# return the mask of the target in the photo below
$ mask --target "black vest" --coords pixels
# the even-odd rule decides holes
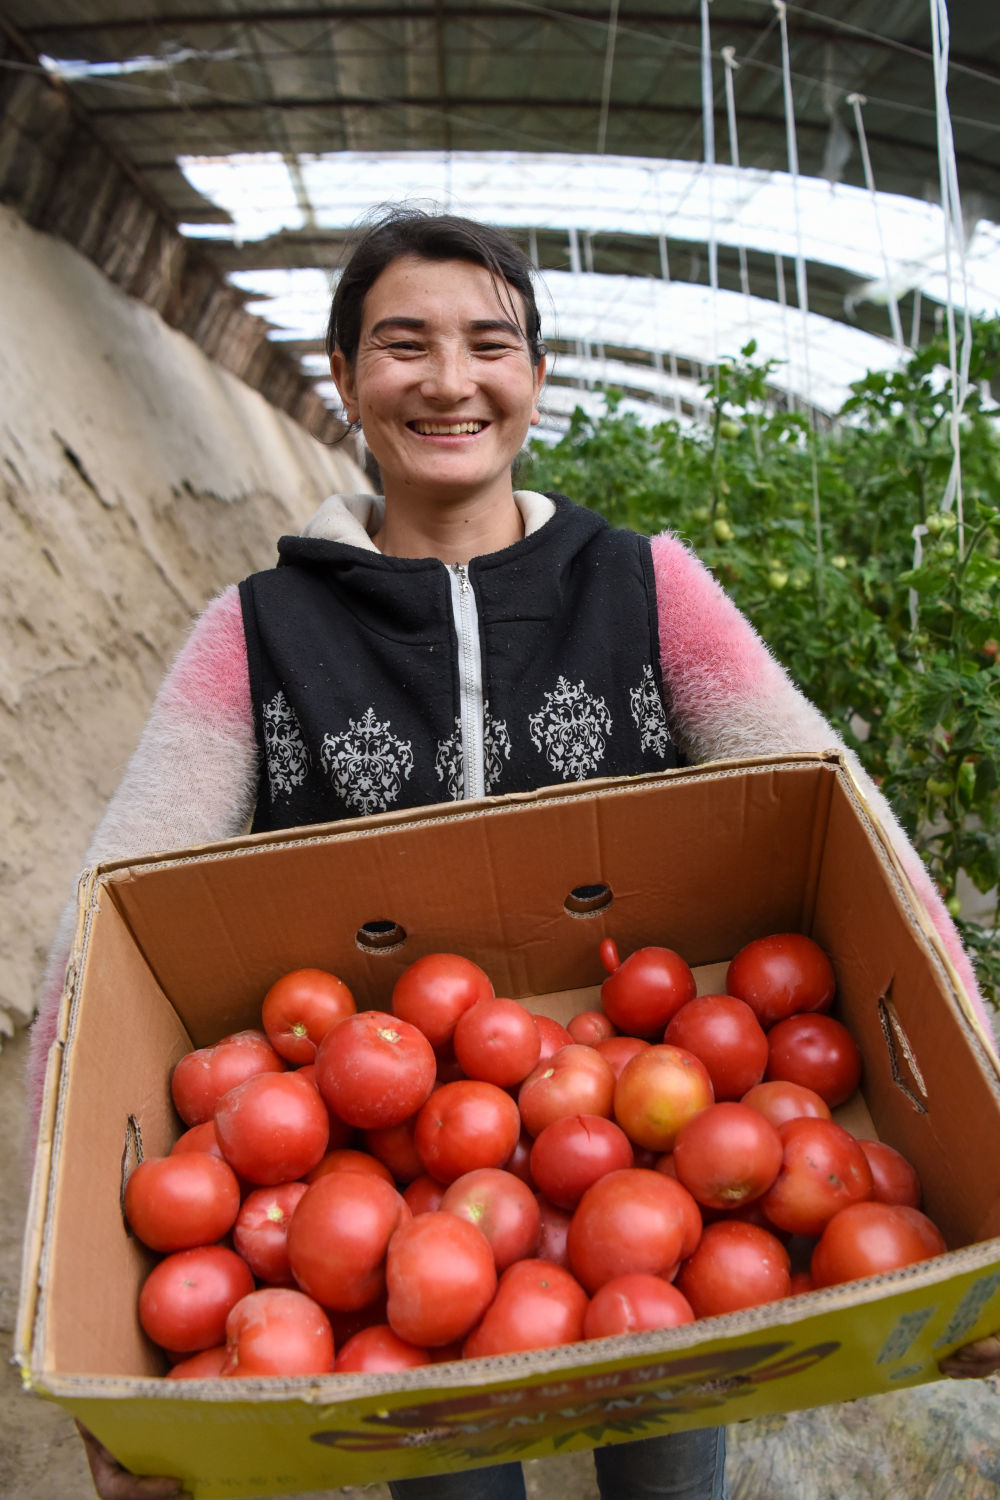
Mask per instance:
[[[399,559],[343,543],[286,536],[279,541],[279,565],[245,580],[240,587],[256,733],[263,763],[254,832],[451,800],[462,797],[460,657],[448,567],[436,559]],[[473,559],[467,569],[478,615],[486,794],[526,791],[559,782],[659,770],[681,763],[670,733],[660,673],[656,599],[649,539],[628,531],[611,529],[603,518],[557,495],[555,515],[538,530],[508,548]]]

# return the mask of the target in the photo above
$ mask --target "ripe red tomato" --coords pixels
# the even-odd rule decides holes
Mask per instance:
[[[681,1128],[692,1116],[713,1102],[712,1086],[706,1066],[692,1054],[680,1048],[660,1043],[639,1053],[625,1065],[615,1085],[613,1101],[614,1117],[634,1144],[660,1153],[672,1149]]]
[[[227,1377],[311,1375],[332,1371],[334,1359],[334,1340],[330,1322],[322,1308],[311,1298],[292,1288],[265,1288],[253,1292],[234,1305],[226,1320],[227,1357],[221,1373]]]
[[[534,1259],[513,1263],[501,1275],[495,1296],[478,1325],[464,1341],[463,1358],[477,1358],[579,1342],[583,1337],[583,1321],[588,1302],[587,1294],[570,1272],[550,1261]]]
[[[618,1125],[604,1117],[591,1115],[563,1116],[539,1132],[532,1148],[530,1162],[532,1178],[539,1191],[558,1207],[573,1209],[588,1187],[609,1171],[632,1167],[634,1163],[633,1149],[627,1137]]]
[[[569,1263],[568,1258],[567,1241],[572,1215],[570,1211],[559,1208],[540,1194],[536,1194],[540,1215],[540,1226],[538,1242],[535,1258],[547,1260],[568,1268]]]
[[[147,1158],[132,1171],[126,1184],[124,1198],[125,1214],[131,1229],[144,1244],[157,1251],[172,1252],[212,1243],[222,1238],[234,1224],[240,1207],[240,1187],[232,1168],[217,1156],[204,1152],[185,1152],[160,1158]]]
[[[920,1208],[922,1193],[919,1177],[914,1167],[903,1155],[885,1143],[871,1140],[858,1140],[867,1159],[873,1178],[872,1200],[889,1204],[908,1206],[916,1209]]]
[[[220,1376],[227,1356],[227,1347],[223,1344],[199,1352],[177,1362],[167,1372],[166,1378],[174,1380],[212,1378]]]
[[[820,1235],[834,1213],[851,1203],[869,1199],[872,1189],[872,1176],[864,1153],[857,1141],[844,1129],[831,1120],[801,1117],[778,1126],[783,1148],[782,1166],[773,1184],[758,1202],[769,1222],[791,1234]]]
[[[696,997],[683,1006],[669,1021],[663,1038],[664,1042],[691,1052],[703,1062],[711,1080],[716,1101],[738,1100],[763,1078],[768,1056],[768,1040],[751,1007],[733,995],[713,994]]]
[[[300,1178],[317,1165],[326,1150],[329,1134],[328,1112],[316,1088],[293,1072],[278,1074],[264,1074],[248,1079],[222,1097],[215,1112],[216,1133],[225,1159],[241,1177],[256,1185],[271,1185]]]
[[[215,1132],[214,1119],[209,1119],[185,1130],[172,1145],[170,1155],[177,1155],[189,1152],[204,1152],[223,1160],[222,1155]]]
[[[946,1246],[943,1238],[929,1219],[916,1209],[878,1202],[861,1202],[843,1208],[827,1223],[813,1253],[810,1270],[816,1286],[826,1286],[880,1274],[944,1253]]]
[[[361,1372],[394,1372],[425,1365],[431,1362],[429,1352],[400,1338],[388,1324],[375,1324],[356,1333],[341,1346],[334,1363],[336,1373]]]
[[[298,1286],[326,1308],[347,1311],[363,1308],[377,1300],[384,1288],[384,1264],[389,1240],[398,1227],[410,1218],[409,1207],[395,1189],[376,1175],[346,1170],[327,1175],[308,1187],[293,1213],[286,1240],[290,1265]]]
[[[639,1052],[646,1049],[650,1043],[640,1038],[617,1035],[595,1043],[595,1049],[610,1064],[616,1080],[627,1062]]]
[[[325,1037],[316,1054],[316,1078],[319,1091],[331,1110],[350,1125],[364,1129],[378,1129],[400,1124],[414,1114],[431,1094],[436,1075],[436,1059],[430,1042],[416,1026],[385,1012],[363,1011],[338,1023]]]
[[[369,1130],[362,1133],[362,1144],[367,1152],[386,1168],[394,1181],[405,1185],[424,1173],[424,1169],[417,1150],[415,1140],[416,1116],[412,1116],[401,1124],[376,1130]]]
[[[422,1174],[407,1185],[404,1191],[403,1196],[413,1215],[439,1210],[446,1186],[427,1174]]]
[[[304,1182],[295,1181],[257,1189],[249,1193],[240,1208],[233,1232],[233,1246],[247,1263],[258,1280],[274,1286],[292,1285],[294,1280],[288,1260],[287,1236],[292,1214],[308,1187]]]
[[[765,1079],[793,1082],[814,1090],[832,1109],[849,1099],[857,1089],[862,1071],[862,1055],[846,1027],[832,1017],[824,1014],[796,1014],[776,1023],[767,1034],[768,1060]]]
[[[479,1000],[493,996],[494,990],[490,979],[480,967],[467,958],[452,953],[434,953],[416,960],[406,968],[394,986],[390,1006],[393,1015],[417,1027],[436,1050],[451,1040],[459,1017]]]
[[[200,1048],[186,1054],[176,1064],[171,1079],[171,1088],[174,1105],[185,1124],[191,1126],[210,1120],[222,1095],[248,1078],[264,1072],[283,1072],[286,1066],[262,1030],[248,1029],[225,1037],[212,1046]]]
[[[569,1115],[586,1114],[610,1116],[615,1086],[614,1074],[610,1066],[596,1050],[588,1046],[572,1043],[537,1065],[520,1086],[517,1098],[521,1119],[526,1130],[534,1137],[555,1120]]]
[[[790,1263],[788,1253],[776,1236],[755,1225],[739,1221],[721,1220],[706,1226],[697,1249],[683,1264],[677,1278],[677,1289],[687,1298],[697,1318],[708,1317],[771,1302],[790,1295]]]
[[[472,1080],[462,1080],[446,1084],[434,1092],[421,1109],[416,1121],[415,1143],[426,1172],[447,1184],[478,1167],[502,1167],[517,1146],[521,1125],[517,1106],[511,1096],[493,1084]]]
[[[835,977],[828,957],[814,941],[800,933],[782,933],[757,939],[744,946],[729,963],[726,979],[726,991],[749,1003],[765,1031],[777,1021],[799,1011],[826,1011],[832,1003],[835,991]]]
[[[235,1303],[255,1289],[249,1266],[233,1251],[217,1244],[177,1252],[169,1255],[155,1265],[143,1283],[139,1299],[139,1317],[141,1325],[149,1338],[166,1350],[186,1355],[224,1343],[226,1319]]]
[[[547,1060],[563,1047],[573,1043],[573,1039],[566,1027],[552,1018],[544,1015],[533,1014],[539,1032],[540,1044],[539,1062]]]
[[[300,968],[284,975],[271,986],[263,1000],[261,1023],[279,1056],[296,1065],[313,1063],[319,1042],[335,1023],[357,1010],[351,991],[337,976],[317,968]]]
[[[677,1288],[659,1276],[640,1273],[617,1277],[606,1283],[594,1294],[584,1315],[583,1332],[584,1339],[595,1339],[653,1329],[674,1327],[694,1321],[694,1314],[689,1302]]]
[[[576,1014],[568,1023],[567,1029],[574,1043],[593,1046],[602,1041],[610,1039],[618,1034],[616,1029],[609,1018],[603,1011],[587,1010]]]
[[[647,947],[637,950],[619,964],[617,945],[610,939],[605,939],[600,946],[600,958],[608,973],[601,990],[601,1001],[604,1012],[619,1031],[646,1038],[660,1035],[669,1020],[682,1005],[695,997],[697,987],[692,971],[683,958],[672,950],[661,947]]]
[[[830,1108],[821,1097],[812,1090],[795,1083],[773,1081],[756,1084],[739,1101],[759,1111],[776,1127],[788,1120],[803,1117],[831,1119]]]
[[[386,1267],[388,1323],[401,1338],[420,1347],[433,1348],[463,1339],[480,1319],[496,1293],[497,1279],[493,1253],[483,1233],[467,1220],[454,1214],[440,1211],[419,1216],[399,1229],[390,1242]]]
[[[364,1151],[348,1148],[341,1148],[326,1152],[317,1164],[306,1176],[305,1181],[310,1184],[333,1172],[350,1171],[363,1172],[378,1177],[394,1186],[395,1180],[392,1173],[386,1165],[376,1157]]]
[[[678,1198],[679,1185],[658,1172],[632,1168],[609,1173],[587,1189],[572,1216],[567,1242],[570,1270],[591,1294],[611,1278],[633,1272],[660,1274],[671,1271],[681,1256],[685,1226]]]
[[[527,1184],[509,1172],[498,1168],[482,1168],[464,1174],[448,1186],[441,1200],[440,1210],[458,1214],[480,1229],[490,1244],[498,1274],[515,1261],[535,1255],[540,1229],[540,1212],[535,1195]]]
[[[535,1018],[515,1000],[493,996],[478,1001],[460,1016],[455,1027],[452,1042],[457,1062],[468,1078],[488,1082],[504,1088],[519,1084],[537,1064],[541,1049],[541,1040]]]
[[[711,1106],[691,1118],[679,1132],[672,1156],[677,1178],[701,1205],[715,1209],[735,1209],[760,1197],[773,1183],[782,1164],[783,1148],[779,1133],[758,1111],[737,1102],[725,1101]]]

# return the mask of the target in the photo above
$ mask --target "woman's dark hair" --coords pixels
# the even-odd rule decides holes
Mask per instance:
[[[394,207],[365,229],[342,273],[332,301],[326,343],[328,357],[338,348],[351,366],[358,352],[365,295],[385,268],[399,257],[414,256],[429,260],[462,260],[485,266],[496,284],[499,297],[504,298],[504,283],[519,292],[524,304],[527,341],[533,365],[539,364],[545,352],[530,260],[505,231],[458,216],[431,213],[408,207]]]

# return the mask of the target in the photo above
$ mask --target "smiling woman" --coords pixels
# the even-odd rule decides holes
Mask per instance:
[[[670,533],[651,539],[618,529],[565,497],[513,490],[512,463],[536,416],[545,363],[530,264],[504,233],[452,217],[400,210],[367,230],[339,282],[328,329],[331,366],[352,422],[359,422],[383,475],[385,496],[331,496],[299,536],[279,539],[279,564],[229,589],[206,610],[159,695],[142,740],[88,852],[88,865],[242,833],[251,813],[254,832],[439,802],[525,792],[553,783],[642,773],[713,758],[845,748],[694,556]],[[704,1429],[624,1442],[594,1452],[602,1500],[722,1500],[725,1490],[723,1431]],[[519,1464],[391,1482],[394,1500],[524,1500]],[[65,950],[56,951],[33,1039],[39,1087],[62,993]],[[154,1482],[135,1480],[90,1446],[100,1494],[138,1500]],[[852,767],[923,890],[919,860],[856,760]],[[926,903],[972,995],[976,984],[942,902],[929,890]],[[995,1363],[993,1347],[979,1346],[979,1358]]]
[[[441,547],[451,538],[446,561],[467,563],[472,556],[504,547],[523,537],[523,523],[514,501],[511,467],[530,426],[538,421],[537,399],[544,375],[544,356],[533,362],[523,304],[483,266],[460,260],[431,260],[409,254],[392,262],[382,271],[366,295],[357,351],[352,360],[337,344],[330,365],[350,422],[360,422],[384,484],[385,516],[373,540],[381,551],[400,557],[426,557],[428,536],[434,536]]]

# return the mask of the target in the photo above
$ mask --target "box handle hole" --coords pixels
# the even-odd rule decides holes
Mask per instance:
[[[120,1198],[120,1209],[126,1232],[131,1238],[133,1233],[129,1225],[125,1210],[125,1192],[127,1183],[133,1171],[143,1161],[143,1151],[141,1127],[136,1116],[130,1113],[126,1118],[125,1134],[121,1159]]]
[[[927,1090],[913,1050],[891,998],[891,988],[878,1002],[879,1019],[887,1046],[893,1081],[915,1109],[920,1113],[926,1113],[928,1106]]]
[[[607,883],[594,883],[577,886],[571,890],[564,901],[564,909],[572,916],[591,916],[607,909],[613,901],[613,894]]]
[[[363,923],[355,935],[355,941],[358,948],[367,954],[380,955],[399,948],[407,941],[406,930],[394,920],[380,919]]]

